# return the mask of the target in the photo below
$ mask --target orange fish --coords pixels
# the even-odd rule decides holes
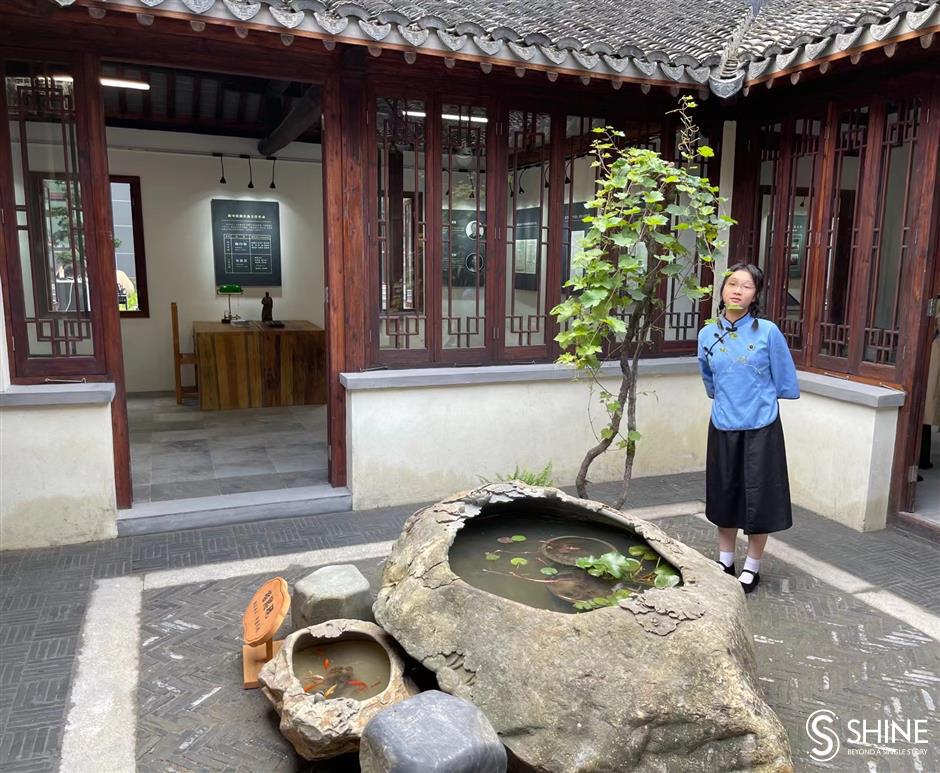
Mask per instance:
[[[363,688],[367,688],[368,686],[366,683],[358,680],[348,680],[347,684],[354,687]]]
[[[330,687],[324,692],[324,698],[330,698],[330,697],[335,691],[337,687],[336,683]]]
[[[329,669],[330,667],[330,660],[328,659],[324,659],[323,664],[324,669]]]

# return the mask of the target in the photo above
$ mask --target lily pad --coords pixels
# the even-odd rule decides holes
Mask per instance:
[[[553,567],[542,567],[540,570],[541,574],[548,576],[553,576],[558,574],[558,570]]]
[[[485,552],[485,559],[488,561],[495,561],[499,560],[500,556],[498,554],[490,552]]]
[[[510,560],[510,563],[514,566],[524,566],[528,564],[528,560],[522,557],[515,557]]]
[[[512,543],[513,542],[523,542],[527,540],[527,538],[523,535],[514,535],[510,538]]]

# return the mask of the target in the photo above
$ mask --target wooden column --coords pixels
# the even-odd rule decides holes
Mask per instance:
[[[79,95],[79,120],[83,121],[88,144],[89,169],[94,183],[85,191],[93,216],[95,262],[89,268],[93,273],[92,280],[97,286],[96,297],[101,304],[100,315],[107,377],[115,384],[115,395],[111,405],[116,497],[117,508],[129,508],[132,503],[132,493],[129,439],[120,315],[114,292],[116,271],[111,209],[107,145],[100,83],[100,60],[97,55],[85,52],[81,59],[84,88]]]
[[[920,429],[923,421],[930,348],[934,327],[933,319],[927,316],[927,303],[933,293],[940,292],[940,182],[937,175],[940,164],[940,83],[935,79],[929,89],[925,91],[922,113],[925,119],[920,127],[915,168],[921,170],[920,186],[911,191],[911,200],[917,202],[917,211],[913,221],[914,232],[910,259],[900,281],[911,289],[910,301],[900,320],[902,341],[911,342],[898,353],[898,378],[906,393],[905,403],[899,412],[889,500],[889,514],[909,510],[913,504],[916,484],[916,470],[911,481],[911,468],[916,467],[920,438]]]
[[[324,87],[323,104],[324,235],[327,285],[326,308],[328,351],[328,393],[330,461],[329,479],[333,486],[344,486],[347,482],[346,415],[346,393],[338,378],[343,371],[358,371],[365,367],[369,331],[367,325],[369,303],[367,273],[366,211],[363,193],[365,188],[366,143],[368,136],[364,50],[355,47],[342,53],[336,70],[328,77]]]

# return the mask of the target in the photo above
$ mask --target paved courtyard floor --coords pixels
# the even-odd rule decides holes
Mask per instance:
[[[84,773],[187,771],[356,771],[354,757],[312,766],[296,756],[277,731],[277,718],[261,692],[240,689],[241,614],[260,581],[279,573],[291,583],[317,565],[354,562],[376,586],[391,542],[416,506],[282,520],[130,538],[78,546],[0,553],[0,770]],[[760,678],[767,700],[788,729],[797,771],[940,772],[940,547],[895,529],[863,535],[802,510],[796,510],[794,528],[770,540],[761,571],[762,585],[748,600]],[[698,515],[704,484],[700,474],[635,480],[628,509],[674,505],[655,520],[666,532],[710,556],[714,556],[714,528]],[[826,763],[814,760],[806,719],[819,708],[833,711],[840,721],[926,720],[927,745],[903,743],[859,748],[844,738],[840,752]],[[594,492],[605,499],[604,486]]]

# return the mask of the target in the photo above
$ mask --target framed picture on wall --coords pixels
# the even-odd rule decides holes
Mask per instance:
[[[213,245],[216,285],[235,284],[246,286],[281,287],[281,264],[279,218],[279,206],[277,202],[265,201],[215,199],[211,200]]]

